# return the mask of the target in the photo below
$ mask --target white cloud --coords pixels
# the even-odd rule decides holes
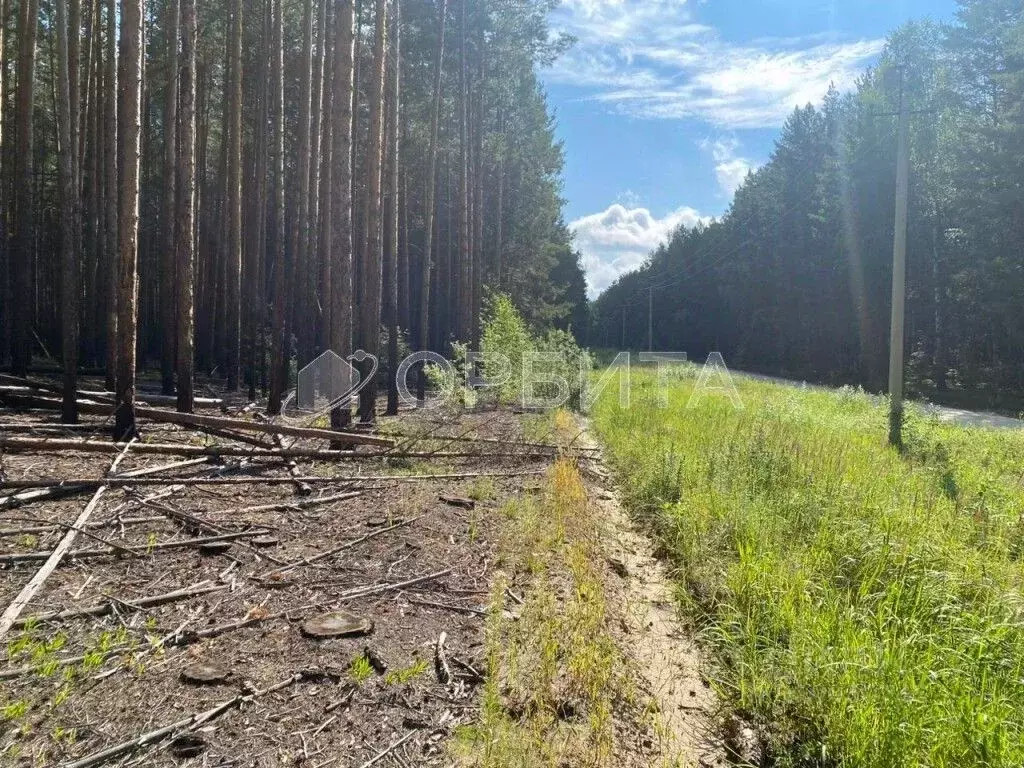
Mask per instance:
[[[744,181],[749,172],[756,169],[757,165],[750,160],[737,154],[739,147],[739,141],[731,137],[723,137],[715,140],[705,139],[698,144],[702,149],[710,152],[716,164],[715,169],[717,180],[722,191],[727,197],[731,198]]]
[[[780,126],[794,107],[820,102],[832,82],[842,91],[853,87],[862,70],[883,50],[883,39],[838,42],[820,34],[799,38],[761,38],[742,45],[726,41],[713,29],[694,22],[688,4],[680,0],[651,0],[641,3],[618,0],[567,0],[551,19],[554,27],[577,36],[578,44],[554,64],[547,76],[554,82],[578,86],[588,91],[588,96],[626,114],[646,118],[698,118],[727,129]]]
[[[621,275],[639,267],[650,253],[669,238],[672,232],[681,225],[691,227],[702,221],[710,221],[691,208],[683,206],[661,218],[654,217],[647,208],[629,207],[615,202],[604,211],[582,217],[570,223],[569,228],[574,233],[577,246],[582,254],[589,295],[595,297]]]

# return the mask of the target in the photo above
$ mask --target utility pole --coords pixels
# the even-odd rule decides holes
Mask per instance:
[[[653,351],[653,287],[649,287],[648,336],[648,350],[649,352]]]
[[[896,447],[902,447],[903,392],[906,253],[909,181],[909,122],[910,116],[905,89],[904,71],[900,69],[900,88],[894,241],[893,254],[891,335],[890,341],[889,382],[890,408],[889,443]]]

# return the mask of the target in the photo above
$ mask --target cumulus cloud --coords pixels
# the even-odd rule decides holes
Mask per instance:
[[[726,129],[779,127],[794,107],[820,102],[831,83],[841,90],[852,88],[863,69],[882,51],[884,40],[830,41],[820,34],[799,38],[760,38],[743,45],[726,41],[713,29],[694,22],[689,5],[679,0],[651,0],[641,3],[618,0],[568,0],[553,16],[553,26],[578,37],[578,44],[555,63],[548,75],[551,81],[586,88],[588,97],[608,105],[610,109],[643,118],[698,118]]]
[[[756,166],[751,160],[738,155],[739,141],[731,136],[713,140],[707,139],[702,140],[699,145],[702,149],[710,152],[716,164],[715,169],[716,175],[720,188],[725,195],[731,198],[743,182],[750,171],[755,170]]]
[[[654,217],[647,208],[628,207],[616,202],[603,211],[582,217],[570,223],[569,228],[574,233],[576,244],[582,255],[590,297],[595,297],[623,274],[639,267],[651,251],[667,240],[673,231],[681,225],[691,227],[708,219],[690,207],[682,207],[661,218]]]

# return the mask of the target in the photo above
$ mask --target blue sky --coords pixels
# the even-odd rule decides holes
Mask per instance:
[[[566,0],[551,16],[552,29],[573,34],[578,44],[542,74],[565,146],[565,214],[583,256],[592,297],[622,273],[635,267],[676,226],[723,214],[747,171],[766,161],[785,116],[798,104],[819,103],[831,81],[844,90],[852,88],[859,74],[876,61],[887,33],[911,17],[952,18],[955,0]]]

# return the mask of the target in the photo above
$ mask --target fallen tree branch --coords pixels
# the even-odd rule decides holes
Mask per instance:
[[[12,385],[19,386],[63,396],[63,386],[51,382],[6,374],[0,374],[0,382]],[[163,405],[176,406],[177,400],[175,396],[151,392],[140,391],[136,393],[137,402]],[[115,393],[103,391],[93,391],[78,389],[75,396],[79,399],[88,399],[103,403],[114,404],[116,399]],[[212,397],[194,397],[195,406],[218,406],[223,404],[223,399]]]
[[[164,464],[158,466],[140,469],[104,478],[86,478],[70,480],[43,480],[8,481],[0,483],[0,487],[19,488],[45,486],[36,491],[14,494],[0,498],[0,509],[26,504],[31,502],[75,494],[102,485],[111,487],[129,484],[139,479],[167,471],[209,463],[210,458],[198,458]],[[159,478],[151,484],[163,484]]]
[[[136,452],[142,454],[219,457],[224,456],[237,456],[254,458],[301,459],[316,459],[326,461],[344,461],[380,458],[480,458],[550,459],[551,455],[546,452],[442,452],[438,451],[422,452],[393,452],[387,451],[358,453],[344,450],[297,448],[260,450],[256,448],[248,449],[232,446],[200,446],[185,444],[163,444],[141,443],[136,446]],[[74,451],[108,453],[119,451],[124,444],[95,440],[86,440],[12,437],[0,437],[0,449],[8,451]]]
[[[17,620],[24,609],[43,585],[52,572],[57,568],[77,537],[80,527],[87,523],[106,489],[106,486],[100,485],[90,501],[76,520],[73,528],[67,531],[53,551],[45,556],[44,564],[16,597],[0,617],[0,640],[4,637]],[[129,441],[112,462],[107,474],[113,473],[135,441]]]
[[[260,478],[248,476],[242,477],[195,477],[141,478],[136,475],[123,475],[106,479],[94,478],[43,478],[5,481],[0,487],[7,488],[68,487],[73,486],[82,488],[104,484],[111,486],[172,484],[181,486],[262,484],[291,484],[297,481],[309,484],[321,484],[375,482],[416,482],[420,481],[473,479],[485,477],[498,478],[509,478],[542,474],[547,470],[541,469],[532,470],[403,475],[296,476]],[[191,461],[201,463],[201,459]]]
[[[415,735],[415,731],[411,731],[393,743],[369,760],[362,764],[361,768],[369,768],[393,752],[405,743]]]
[[[47,612],[18,619],[13,626],[20,627],[30,622],[53,621],[60,621],[73,618],[102,616],[111,613],[115,606],[129,606],[138,609],[162,605],[180,600],[229,589],[230,584],[212,585],[208,580],[195,585],[162,594],[128,600],[110,597],[107,601],[82,608]]]
[[[310,498],[292,501],[284,501],[276,503],[220,510],[211,510],[220,515],[231,515],[288,510],[299,510],[350,499],[361,496],[363,491],[349,491],[332,495],[315,498]]]
[[[395,590],[402,589],[438,579],[451,573],[454,568],[448,568],[438,572],[395,583],[385,583],[356,589],[341,593],[338,597],[341,602]]]
[[[181,413],[169,410],[137,406],[135,411],[138,418],[160,423],[170,423],[196,427],[202,426],[251,432],[324,440],[349,444],[358,444],[392,448],[394,441],[390,439],[358,432],[346,432],[294,426],[207,415]],[[0,391],[0,398],[15,403],[21,402],[27,406],[52,410],[61,408],[60,399]],[[84,413],[108,416],[114,413],[114,406],[101,403],[85,402],[79,404],[79,410]]]
[[[56,523],[52,524],[43,524],[18,528],[12,528],[0,529],[0,538],[49,533],[59,529],[67,529],[71,524]],[[82,532],[92,529],[101,529],[109,526],[116,522],[121,525],[134,525],[161,521],[166,518],[159,516],[139,517],[125,518],[116,520],[92,521],[81,527]]]
[[[450,684],[452,677],[450,667],[448,663],[444,647],[446,639],[446,633],[442,631],[438,637],[435,646],[434,660],[435,664],[435,671],[439,682],[445,685]]]
[[[420,515],[377,530],[347,542],[339,546],[315,555],[309,556],[264,573],[255,577],[256,580],[265,581],[291,571],[331,557],[341,552],[373,538],[401,527],[410,525],[424,516]]]
[[[246,694],[240,694],[209,709],[147,732],[129,740],[93,753],[85,757],[64,764],[64,768],[89,768],[103,763],[153,742],[159,741],[175,732],[188,732],[233,708],[255,699],[287,688],[302,680],[313,676],[306,672],[300,672],[276,684],[261,690],[254,690]]]
[[[183,548],[262,535],[270,533],[269,529],[256,529],[248,531],[228,533],[212,536],[157,543],[147,546],[145,550],[132,550],[139,557],[145,557],[156,551]],[[38,553],[20,553],[0,556],[0,564],[10,564],[43,560],[51,557],[53,553],[42,552]],[[119,551],[112,549],[81,549],[67,553],[68,558],[77,560],[118,555]]]

